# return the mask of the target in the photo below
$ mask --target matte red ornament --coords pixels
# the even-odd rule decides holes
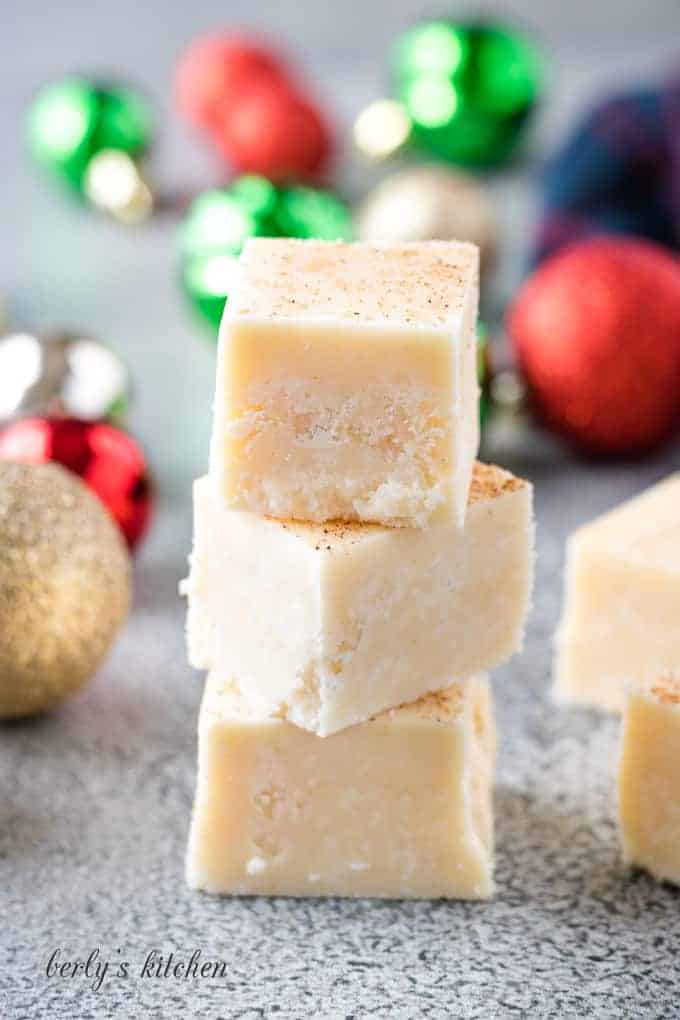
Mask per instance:
[[[41,463],[55,461],[75,473],[97,494],[121,528],[130,548],[134,548],[146,530],[153,512],[154,498],[146,460],[140,448],[128,434],[106,423],[95,423],[69,418],[36,418],[18,419],[0,432],[0,459],[20,462]]]
[[[286,77],[286,70],[281,62],[271,51],[244,35],[231,33],[204,36],[192,43],[181,56],[175,76],[175,97],[181,112],[195,126],[205,130],[213,127],[217,107],[230,108],[237,100],[244,88],[259,80],[275,84]]]
[[[258,173],[275,182],[317,179],[325,166],[331,147],[331,134],[328,124],[316,106],[294,88],[282,82],[276,83],[259,81],[251,85],[241,93],[237,102],[223,104],[218,107],[212,133],[216,145],[226,160],[240,173]]]
[[[646,452],[664,441],[680,424],[680,259],[661,246],[632,238],[605,236],[573,245],[542,264],[520,290],[508,312],[507,326],[536,411],[546,424],[582,450],[594,454],[625,454]]]

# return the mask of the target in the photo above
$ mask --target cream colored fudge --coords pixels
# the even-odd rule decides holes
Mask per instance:
[[[488,670],[510,656],[520,645],[531,587],[533,534],[530,485],[495,467],[475,465],[465,529],[460,531],[454,522],[418,529],[398,529],[368,524],[312,524],[285,522],[223,507],[205,477],[195,484],[195,541],[186,591],[189,598],[188,637],[190,660],[195,667],[210,669],[221,679],[235,680],[254,713],[277,714],[323,736],[368,719],[376,713],[446,686],[453,679]]]
[[[576,531],[568,541],[564,613],[557,636],[554,691],[557,698],[607,710],[622,710],[626,683],[643,681],[680,667],[680,472]]]
[[[374,245],[257,238],[247,243],[240,259],[238,281],[229,297],[220,333],[210,473],[226,505],[283,519],[372,521],[392,525],[422,525],[435,516],[463,521],[472,466],[479,442],[476,324],[478,297],[478,251],[473,245],[455,242]]]
[[[680,673],[673,678],[664,678],[632,690],[628,693],[624,712],[622,748],[619,775],[619,819],[624,857],[627,862],[643,867],[660,879],[680,884]]]
[[[488,898],[492,892],[492,781],[495,751],[495,732],[487,678],[476,677],[323,739],[285,721],[253,715],[235,688],[210,676],[200,714],[198,783],[188,851],[187,875],[190,886],[214,893],[317,896]]]

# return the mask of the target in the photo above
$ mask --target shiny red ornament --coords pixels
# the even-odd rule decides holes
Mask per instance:
[[[313,180],[319,177],[327,161],[331,148],[331,132],[326,120],[316,106],[294,88],[282,82],[277,83],[257,81],[241,93],[237,102],[223,104],[217,108],[212,131],[213,140],[224,158],[240,173],[258,173],[275,182],[294,180]]]
[[[0,459],[32,463],[57,462],[79,476],[97,494],[121,528],[130,548],[134,548],[146,530],[153,512],[154,498],[147,465],[141,449],[130,436],[109,424],[88,422],[69,418],[27,418],[15,421],[0,432]]]
[[[660,246],[632,238],[605,236],[571,246],[541,265],[520,290],[508,313],[507,326],[536,411],[547,425],[582,450],[594,454],[626,454],[647,452],[669,437],[680,424],[680,259]]]
[[[286,70],[281,62],[271,51],[245,36],[237,33],[206,35],[192,43],[181,56],[175,76],[175,95],[180,111],[197,128],[210,130],[214,125],[216,107],[231,108],[244,89],[257,81],[265,81],[275,84],[286,78]]]

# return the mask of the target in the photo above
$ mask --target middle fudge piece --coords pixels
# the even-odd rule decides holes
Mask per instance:
[[[221,327],[210,472],[226,505],[274,516],[320,522],[331,519],[371,521],[397,526],[424,526],[433,516],[463,522],[472,467],[479,441],[476,324],[478,296],[478,250],[472,245],[455,242],[429,242],[388,246],[256,238],[246,243]]]
[[[189,654],[193,666],[210,669],[216,677],[236,683],[252,711],[263,715],[276,714],[323,736],[365,720],[378,712],[447,686],[451,680],[486,671],[510,656],[520,645],[531,585],[533,534],[530,485],[497,467],[475,464],[465,528],[461,531],[453,522],[422,529],[396,529],[367,524],[310,524],[286,522],[225,508],[205,477],[195,484],[195,543],[187,591],[189,598]]]

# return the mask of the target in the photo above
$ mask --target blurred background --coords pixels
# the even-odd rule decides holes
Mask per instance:
[[[235,171],[178,108],[174,88],[179,58],[196,38],[220,29],[243,29],[282,56],[333,127],[335,155],[325,181],[354,206],[393,168],[366,160],[352,147],[352,126],[359,112],[374,99],[390,95],[394,47],[399,37],[434,8],[406,0],[353,4],[216,2],[196,0],[190,4],[71,2],[57,6],[28,0],[7,5],[3,19],[1,108],[3,185],[0,194],[0,290],[11,330],[77,329],[109,343],[131,368],[135,394],[126,423],[148,450],[166,507],[178,501],[188,508],[188,482],[205,468],[215,353],[206,330],[192,313],[178,283],[178,230],[189,199],[204,190],[227,182]],[[536,231],[541,197],[539,172],[546,158],[555,153],[595,103],[618,91],[659,84],[678,59],[680,9],[674,0],[593,4],[552,0],[539,5],[520,1],[495,4],[487,13],[532,41],[543,63],[535,111],[512,158],[483,172],[480,179],[493,204],[496,261],[487,283],[484,310],[494,330],[525,273]],[[148,222],[126,228],[71,198],[34,160],[26,143],[28,110],[41,87],[77,73],[138,87],[152,106],[154,130],[146,168],[162,206]],[[479,7],[453,3],[434,12],[456,20],[479,14]],[[188,544],[188,518],[184,512],[174,521],[177,545]],[[431,157],[422,151],[406,159],[416,164]]]

